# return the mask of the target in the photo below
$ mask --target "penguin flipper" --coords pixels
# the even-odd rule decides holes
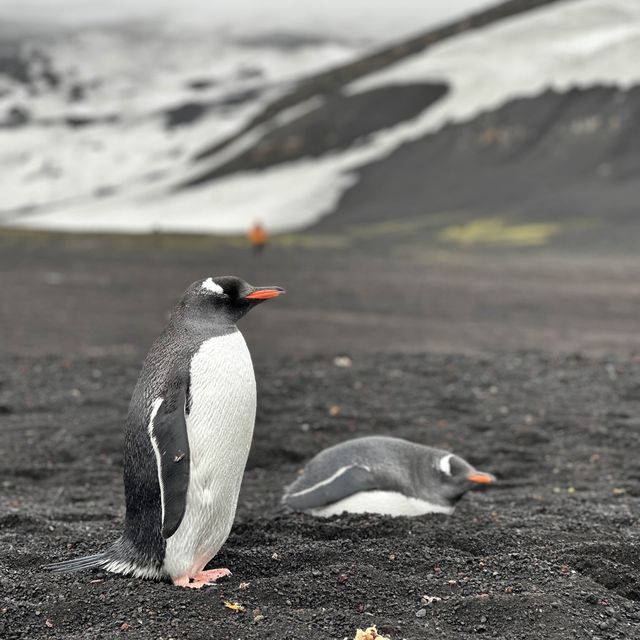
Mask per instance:
[[[149,425],[149,431],[158,466],[162,507],[162,535],[166,540],[176,532],[184,516],[190,472],[190,453],[186,421],[188,384],[183,384],[172,395],[164,397]]]
[[[359,492],[372,490],[378,488],[378,483],[370,469],[366,465],[353,464],[341,468],[328,478],[322,480],[310,486],[304,486],[304,476],[288,488],[283,498],[283,503],[296,510],[307,510],[324,506],[330,504]]]

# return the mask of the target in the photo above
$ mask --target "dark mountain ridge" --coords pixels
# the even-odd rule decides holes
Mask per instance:
[[[561,0],[508,0],[493,7],[489,8],[402,42],[384,48],[357,60],[305,79],[284,95],[271,103],[237,132],[219,143],[205,148],[193,158],[196,162],[212,156],[237,140],[251,130],[270,121],[279,113],[312,98],[330,95],[337,92],[347,84],[363,76],[384,68],[455,35],[486,26],[500,20],[541,7],[555,3]]]

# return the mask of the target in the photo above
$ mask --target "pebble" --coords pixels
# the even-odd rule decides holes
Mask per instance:
[[[425,608],[422,608],[417,611],[415,615],[416,615],[417,618],[421,618],[425,617],[427,612]]]

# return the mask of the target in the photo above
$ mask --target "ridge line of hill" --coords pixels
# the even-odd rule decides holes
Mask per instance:
[[[420,52],[430,46],[459,34],[486,26],[494,22],[554,3],[558,3],[563,0],[507,0],[498,5],[467,16],[399,43],[393,44],[356,60],[320,73],[299,82],[295,88],[272,102],[235,133],[196,154],[191,160],[195,162],[208,158],[236,141],[256,127],[268,121],[280,112],[315,96],[331,94],[346,84],[360,77],[379,70],[409,56]],[[191,181],[182,186],[189,186]]]

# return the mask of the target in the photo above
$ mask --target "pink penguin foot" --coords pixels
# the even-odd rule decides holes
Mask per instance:
[[[205,571],[201,571],[192,576],[184,576],[173,579],[173,585],[186,588],[198,589],[213,583],[220,578],[231,575],[231,573],[228,569],[225,568],[221,569],[216,569]]]
[[[191,579],[187,576],[172,579],[175,586],[186,588],[197,589],[204,587],[209,583],[202,581],[196,581]]]
[[[211,583],[216,582],[219,578],[230,576],[231,574],[230,570],[226,568],[221,568],[219,569],[215,569],[197,572],[193,578],[193,579],[198,581],[202,581],[206,583]]]

